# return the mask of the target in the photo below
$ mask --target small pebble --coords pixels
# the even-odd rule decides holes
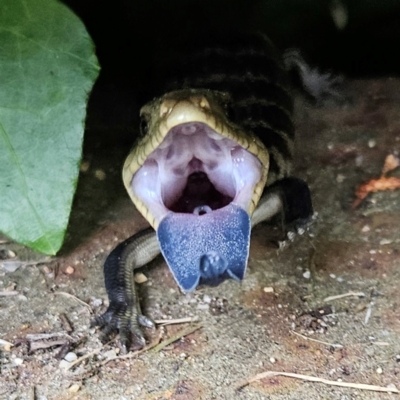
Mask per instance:
[[[74,361],[78,359],[76,358],[78,358],[76,354],[72,352],[70,352],[65,355],[64,360],[65,360],[69,362],[73,362]]]
[[[368,142],[368,147],[370,148],[374,148],[376,145],[376,140],[374,139],[370,139]]]
[[[269,361],[272,363],[275,363],[276,361],[277,360],[273,357],[270,357]]]
[[[263,290],[265,293],[272,293],[274,292],[274,288],[272,287],[264,287]]]
[[[13,363],[18,366],[23,364],[24,360],[20,358],[15,358],[14,360],[13,358]]]
[[[99,169],[97,169],[94,174],[97,179],[101,181],[105,180],[106,176],[105,172],[103,170]]]
[[[208,295],[204,295],[203,298],[203,302],[206,303],[211,303],[211,299],[212,300],[210,296]]]
[[[336,178],[336,180],[338,183],[342,183],[345,179],[346,177],[342,174],[338,174]]]
[[[59,368],[65,370],[68,368],[69,368],[70,364],[71,363],[65,360],[61,360],[59,364]]]
[[[94,298],[93,300],[92,298],[91,305],[95,308],[99,307],[103,304],[103,300],[99,298]]]
[[[11,273],[15,272],[18,268],[22,266],[23,263],[20,261],[5,261],[0,264],[0,265],[4,271]]]
[[[360,230],[363,232],[369,232],[370,231],[370,227],[368,225],[364,225],[362,229]]]
[[[11,250],[7,250],[8,256],[9,258],[13,258],[16,257],[16,253],[15,252]]]
[[[116,353],[115,349],[110,349],[112,350],[106,351],[103,355],[103,357],[106,359],[110,359],[115,358],[117,354]]]
[[[198,304],[197,307],[198,310],[208,310],[209,308],[209,304]]]
[[[68,388],[68,391],[71,393],[77,393],[80,389],[80,385],[78,384],[74,384],[72,385]]]
[[[65,273],[69,275],[73,274],[75,270],[74,269],[72,266],[69,266],[65,269]]]
[[[303,273],[303,277],[306,279],[310,279],[311,275],[311,272],[308,270]]]
[[[394,241],[387,239],[381,239],[379,243],[381,245],[387,245],[392,243]]]
[[[336,277],[336,276],[337,275],[333,274],[328,275],[333,279],[337,278]]]
[[[380,367],[379,366],[376,370],[376,371],[378,374],[382,374],[383,372],[382,368]]]
[[[149,279],[141,272],[139,272],[135,274],[134,277],[135,282],[139,284],[146,282]]]
[[[87,172],[89,170],[90,166],[90,162],[88,161],[82,161],[80,168],[80,171],[83,172]]]

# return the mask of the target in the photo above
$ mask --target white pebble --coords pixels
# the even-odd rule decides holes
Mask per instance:
[[[379,366],[376,370],[376,371],[378,374],[382,374],[383,372],[382,368],[380,367]]]
[[[306,279],[310,279],[311,275],[311,272],[308,270],[303,273],[303,277]]]
[[[72,352],[70,352],[65,355],[64,360],[65,360],[69,362],[73,362],[74,361],[78,359],[76,358],[78,358],[76,354]]]
[[[68,391],[71,393],[77,393],[80,389],[80,385],[78,384],[74,384],[72,385],[68,388]]]
[[[69,362],[65,360],[61,360],[59,364],[59,368],[65,370],[68,368],[69,368],[70,364]]]
[[[208,295],[204,295],[203,298],[203,302],[206,303],[211,303],[211,297]]]
[[[20,261],[5,261],[0,264],[0,265],[4,271],[11,273],[15,272],[22,264],[22,262]]]
[[[276,361],[277,360],[273,357],[270,357],[269,361],[272,363],[275,363]]]
[[[15,358],[14,360],[13,358],[13,363],[18,366],[23,364],[23,359],[19,358]]]

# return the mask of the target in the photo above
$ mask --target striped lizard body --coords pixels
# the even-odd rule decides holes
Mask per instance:
[[[251,34],[229,36],[202,46],[194,45],[191,50],[176,58],[162,78],[162,83],[154,99],[141,108],[141,135],[125,162],[123,170],[124,183],[133,202],[152,227],[138,233],[116,247],[106,260],[104,268],[106,288],[111,303],[106,313],[95,322],[104,327],[104,338],[112,331],[119,330],[123,344],[128,347],[132,335],[144,346],[144,340],[140,325],[151,326],[151,321],[140,313],[133,282],[133,269],[145,265],[161,252],[182,291],[192,291],[199,285],[217,285],[226,279],[240,280],[244,278],[249,252],[251,227],[282,212],[286,222],[307,218],[312,212],[309,190],[304,182],[290,176],[294,145],[294,130],[292,120],[293,105],[284,68],[274,48],[268,39],[261,35]]]

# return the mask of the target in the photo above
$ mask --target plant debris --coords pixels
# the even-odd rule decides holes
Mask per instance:
[[[386,174],[391,171],[395,169],[399,166],[400,162],[399,158],[391,154],[386,157],[384,165],[381,176],[377,179],[372,179],[365,183],[359,186],[356,191],[356,198],[353,203],[352,207],[353,209],[357,208],[368,195],[373,192],[383,191],[390,190],[395,190],[400,188],[400,178],[394,177],[387,177]]]
[[[278,376],[282,376],[314,382],[323,383],[327,385],[337,386],[350,388],[380,392],[395,393],[400,393],[398,389],[393,385],[388,386],[390,387],[385,387],[373,385],[358,383],[354,383],[338,381],[334,381],[323,378],[312,376],[293,373],[276,371],[267,371],[256,375],[248,380],[241,383],[237,386],[237,390],[242,388],[253,382],[263,379]]]

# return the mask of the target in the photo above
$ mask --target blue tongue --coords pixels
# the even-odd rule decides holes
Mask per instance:
[[[178,213],[169,213],[160,223],[157,230],[157,236],[162,253],[178,284],[184,292],[192,291],[200,284],[205,284],[213,286],[217,285],[227,278],[242,280],[244,276],[249,252],[251,224],[249,214],[238,206],[232,203],[225,207],[202,215]]]

